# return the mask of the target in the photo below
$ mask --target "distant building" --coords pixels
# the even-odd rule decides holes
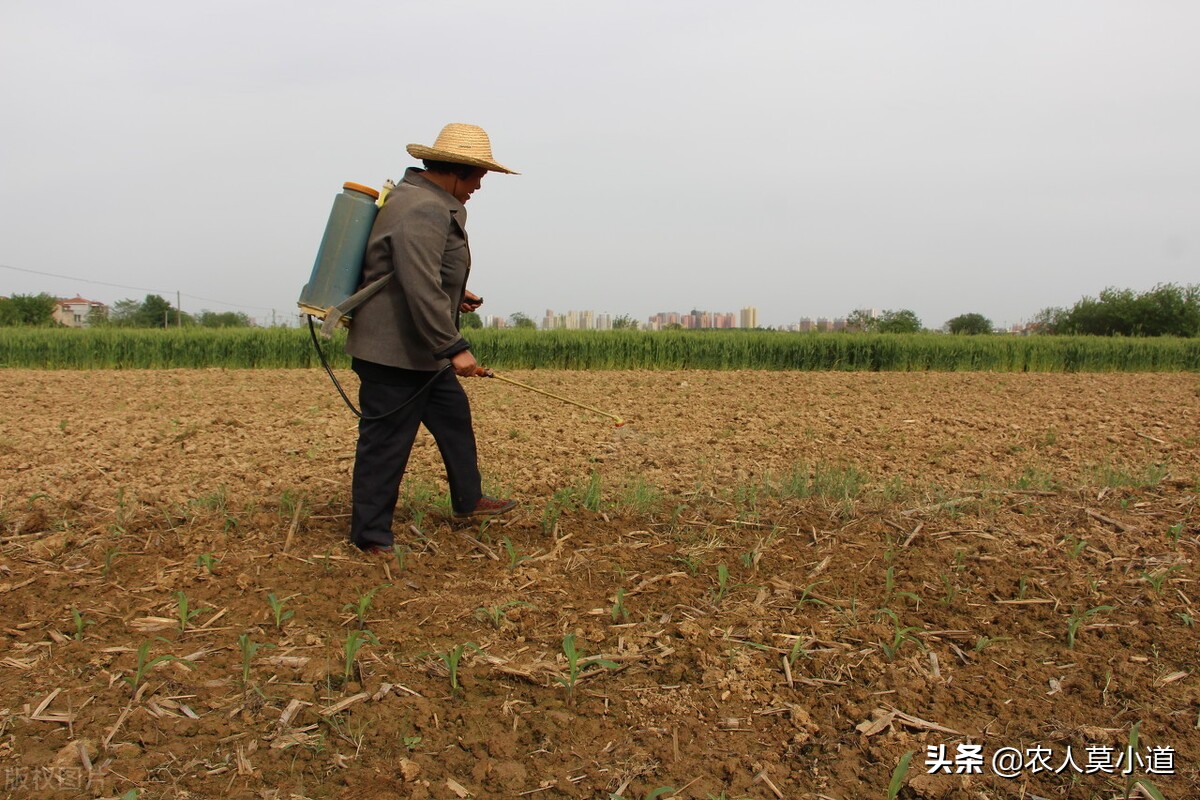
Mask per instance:
[[[89,327],[94,320],[107,316],[108,308],[105,304],[78,296],[68,299],[58,299],[53,314],[54,320],[65,327],[80,328]]]
[[[730,312],[716,312],[694,309],[690,313],[660,312],[649,318],[646,327],[651,330],[660,330],[677,326],[687,329],[731,329],[741,327],[757,327],[757,310],[753,307],[743,308],[740,315]]]
[[[555,314],[552,309],[547,309],[542,321],[541,328],[545,330],[563,329],[568,330],[612,330],[612,317],[608,312],[598,313],[591,310],[577,311],[572,310],[562,314]]]

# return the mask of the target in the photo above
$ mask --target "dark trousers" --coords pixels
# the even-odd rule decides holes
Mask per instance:
[[[455,512],[473,510],[482,495],[475,440],[468,398],[453,371],[438,373],[397,369],[390,371],[387,384],[362,378],[359,394],[360,408],[364,417],[380,416],[411,400],[403,409],[382,419],[360,419],[352,483],[351,542],[361,548],[393,545],[392,525],[400,485],[419,426],[423,424],[435,439],[447,471],[452,507]],[[422,391],[432,377],[433,385]]]

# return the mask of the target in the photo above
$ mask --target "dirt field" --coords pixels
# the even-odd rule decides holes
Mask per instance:
[[[320,371],[8,372],[0,375],[0,795],[14,797],[269,798],[885,798],[898,762],[914,750],[899,798],[1115,798],[1146,778],[1167,798],[1200,798],[1199,554],[1200,380],[1196,375],[847,374],[515,371],[512,377],[623,415],[627,426],[496,381],[469,381],[487,490],[520,499],[520,510],[500,524],[464,526],[447,522],[440,459],[429,436],[418,439],[395,529],[403,554],[391,562],[365,557],[345,544],[355,422]],[[1004,778],[994,756],[1017,754]],[[563,637],[582,653],[571,669]]]

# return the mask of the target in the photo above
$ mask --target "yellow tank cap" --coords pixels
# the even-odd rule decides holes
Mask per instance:
[[[352,182],[347,182],[343,184],[343,188],[346,189],[360,192],[369,196],[373,199],[379,199],[379,193],[376,189],[360,184]]]

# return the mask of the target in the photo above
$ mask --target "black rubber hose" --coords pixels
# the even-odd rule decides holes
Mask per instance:
[[[359,409],[355,407],[333,372],[320,346],[316,333],[312,315],[307,315],[310,336],[321,363],[348,408],[359,418],[368,421],[384,419],[402,410],[416,400],[432,386],[434,382],[440,378],[442,374],[453,368],[453,364],[447,364],[439,370],[410,398],[399,406],[384,414],[373,416],[364,416]]]

